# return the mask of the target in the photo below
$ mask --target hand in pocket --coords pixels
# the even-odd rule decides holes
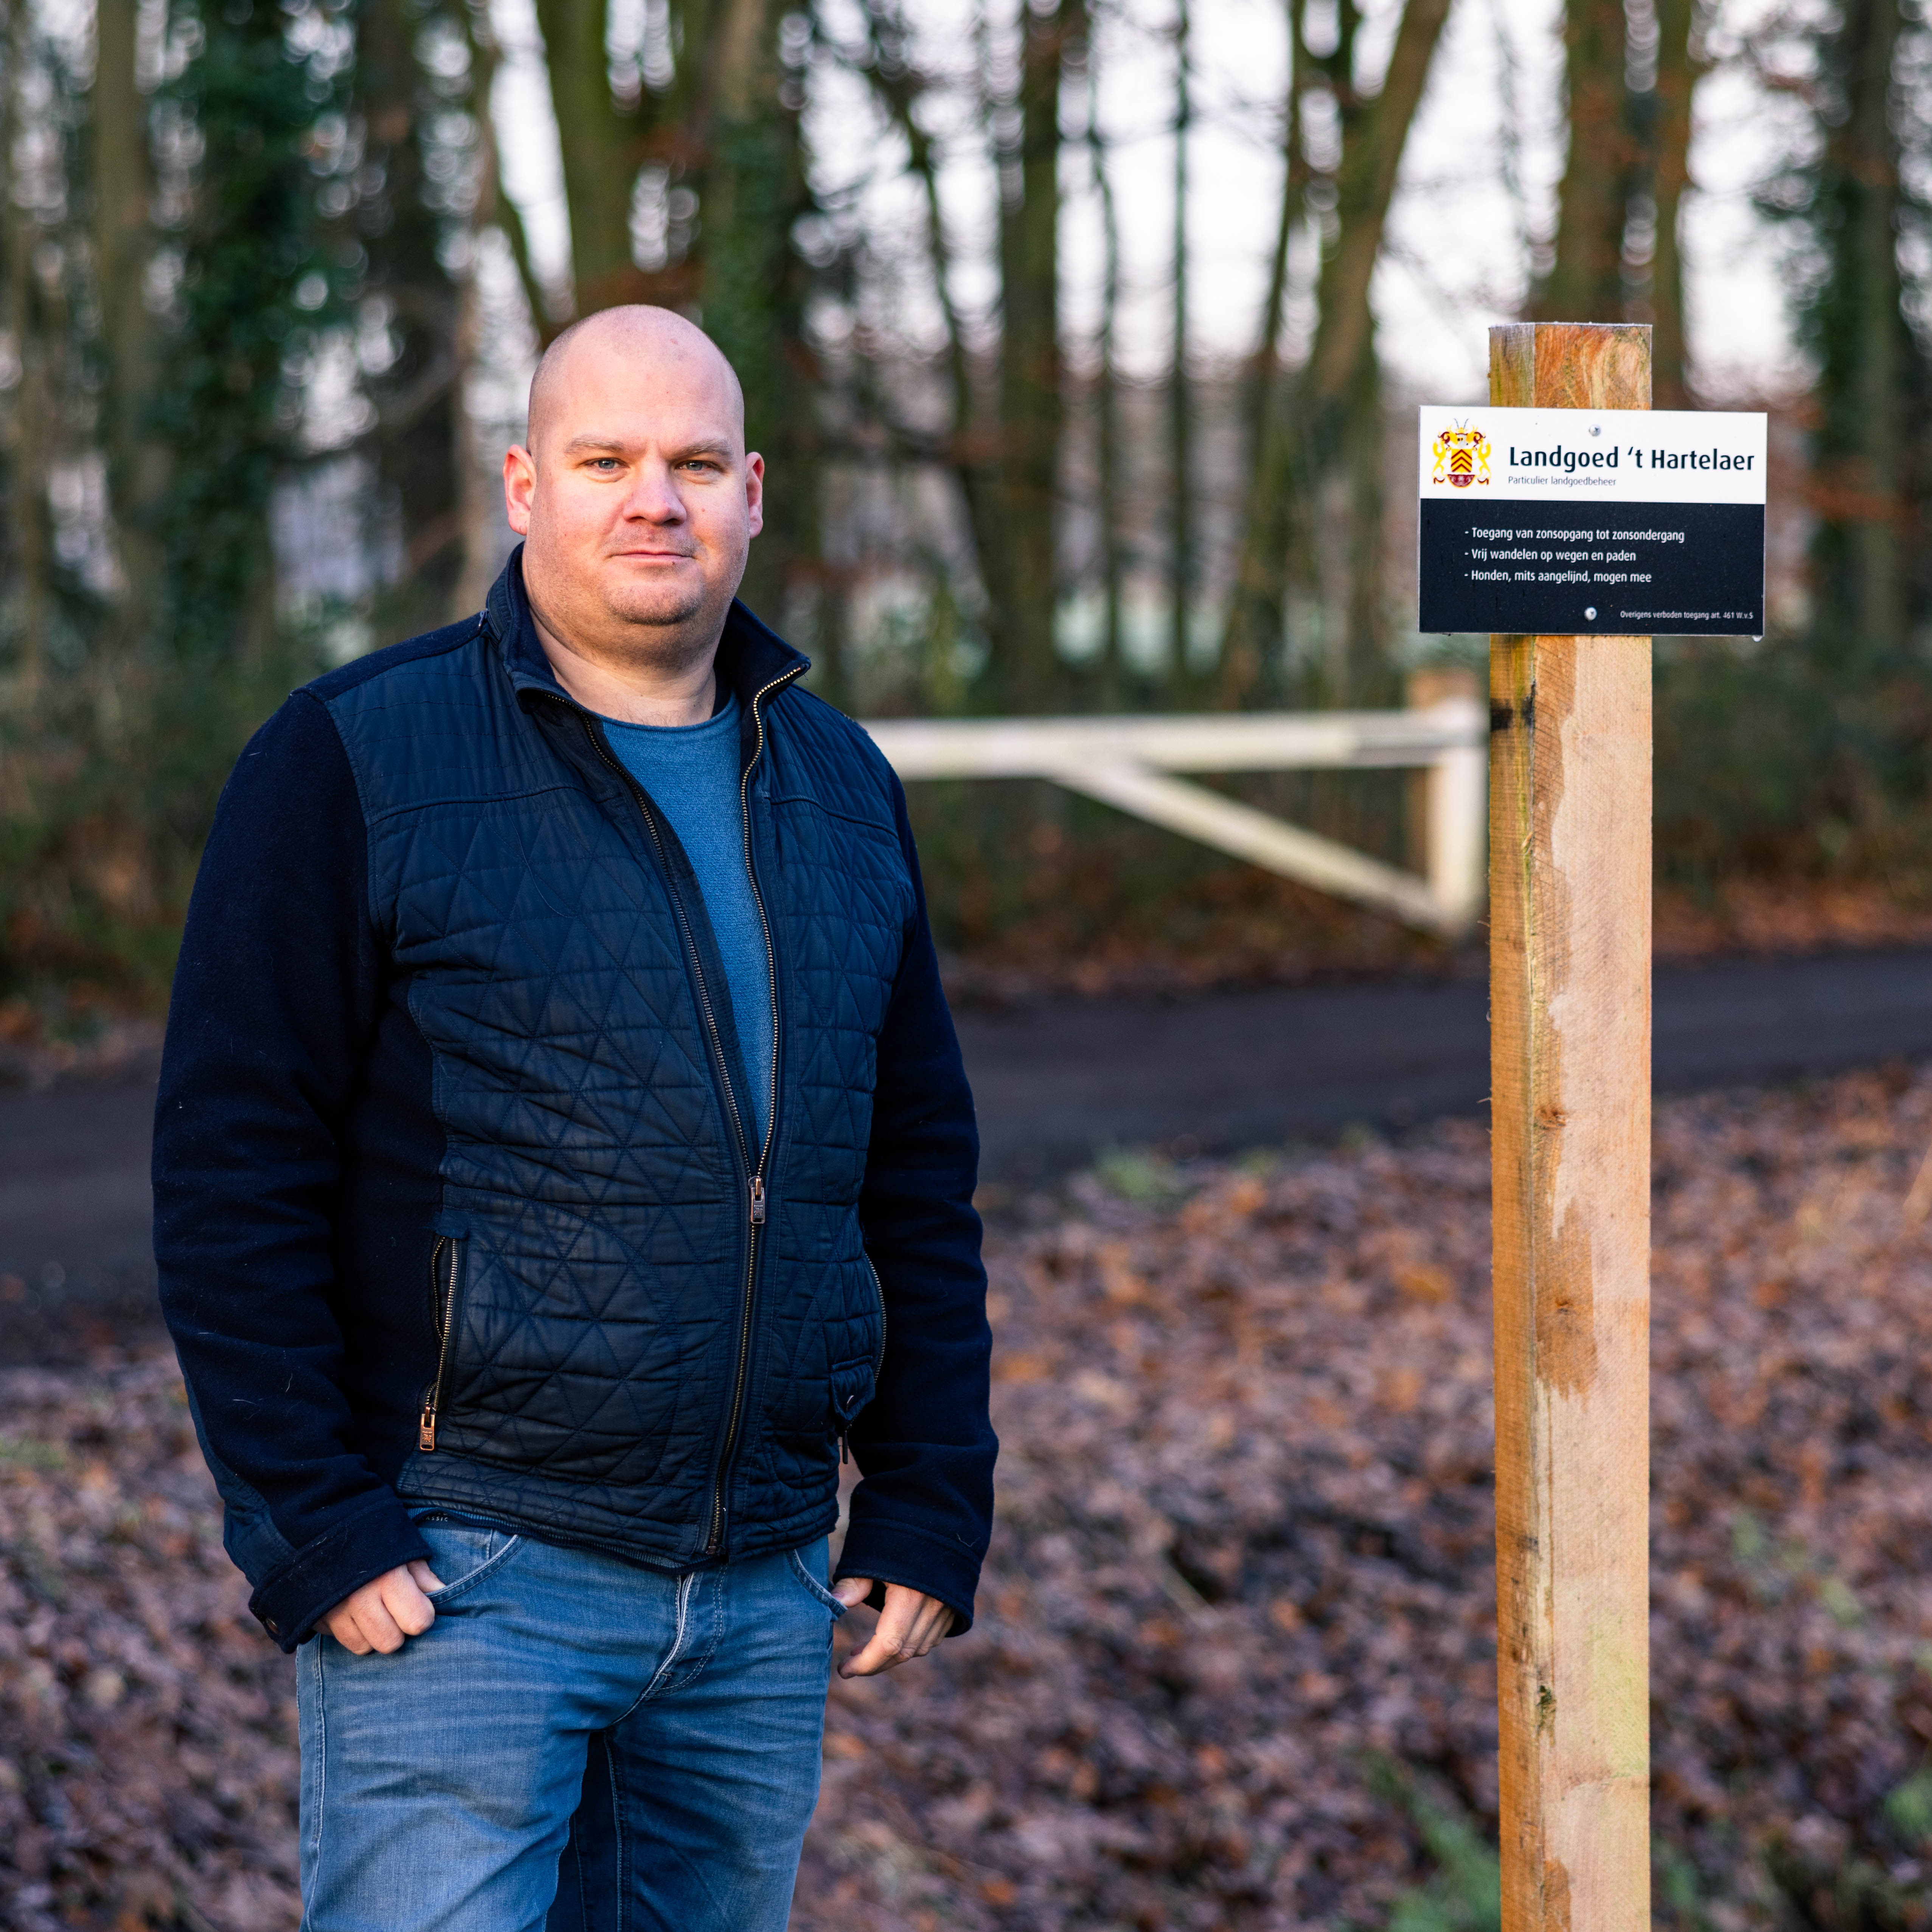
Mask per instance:
[[[434,1622],[436,1612],[426,1592],[443,1587],[428,1564],[418,1558],[388,1572],[357,1589],[322,1618],[322,1628],[352,1654],[362,1656],[373,1652],[390,1654],[400,1649],[408,1637],[423,1634]]]

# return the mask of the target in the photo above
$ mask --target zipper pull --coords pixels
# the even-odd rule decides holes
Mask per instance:
[[[422,1452],[434,1452],[436,1448],[436,1414],[434,1401],[424,1405],[419,1415],[418,1448]]]
[[[764,1225],[766,1217],[766,1201],[765,1185],[762,1178],[755,1174],[752,1177],[749,1185],[751,1224],[754,1226]]]

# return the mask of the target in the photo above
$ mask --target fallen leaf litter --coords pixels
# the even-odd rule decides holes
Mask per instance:
[[[884,1681],[834,1689],[821,1799],[793,1918],[797,1930],[1370,1925],[1432,1875],[1419,1811],[1495,1825],[1486,1142],[1474,1126],[1448,1124],[1395,1148],[1379,1144],[1178,1168],[1124,1157],[1014,1210],[990,1242],[1001,1438],[1000,1524],[973,1635]],[[1932,1926],[1932,1223],[1913,1185],[1932,1144],[1932,1077],[1899,1070],[1784,1092],[1675,1101],[1659,1110],[1656,1156],[1653,1681],[1659,1919],[1731,1928],[1792,1922]],[[296,1924],[292,1673],[247,1618],[170,1359],[150,1348],[74,1372],[9,1370],[0,1388],[0,1925],[268,1931]]]

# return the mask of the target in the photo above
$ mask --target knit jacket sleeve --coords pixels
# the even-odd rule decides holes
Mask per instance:
[[[349,759],[326,708],[314,694],[298,692],[254,736],[224,790],[192,897],[170,1004],[154,1138],[154,1240],[163,1309],[176,1345],[202,1447],[226,1506],[226,1546],[254,1588],[251,1606],[270,1634],[292,1649],[334,1605],[365,1582],[428,1550],[398,1496],[352,1445],[350,1408],[340,1383],[344,1340],[334,1308],[332,1220],[340,1180],[339,1136],[385,998],[385,960],[370,917],[364,822]]]
[[[863,1478],[854,1493],[836,1574],[910,1586],[942,1600],[957,1612],[954,1634],[970,1626],[978,1576],[991,1533],[997,1441],[988,1415],[990,1347],[980,1220],[973,1205],[980,1148],[973,1101],[940,980],[902,787],[892,780],[898,832],[916,886],[916,911],[878,1043],[877,1084],[860,1215],[868,1252],[879,1273],[887,1312],[887,1343],[876,1396],[856,1420],[850,1442]]]

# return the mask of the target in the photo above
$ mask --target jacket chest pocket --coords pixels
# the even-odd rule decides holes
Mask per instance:
[[[419,1418],[418,1449],[425,1453],[435,1451],[439,1418],[447,1412],[460,1325],[462,1297],[465,1283],[467,1241],[461,1237],[438,1235],[430,1252],[429,1288],[432,1323],[438,1341],[435,1376],[425,1392]]]

